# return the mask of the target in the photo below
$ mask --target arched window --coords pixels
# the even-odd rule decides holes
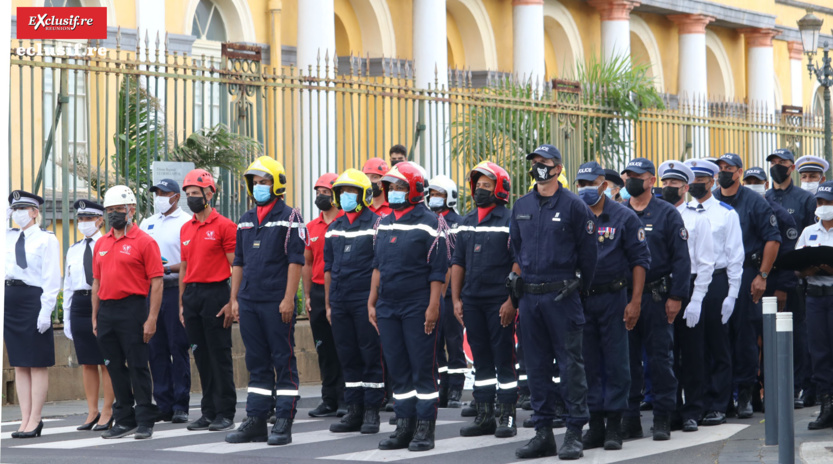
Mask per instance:
[[[44,0],[44,7],[82,7],[81,0]]]
[[[219,9],[214,3],[209,0],[200,0],[194,15],[191,34],[198,39],[223,42],[227,41],[226,27]]]

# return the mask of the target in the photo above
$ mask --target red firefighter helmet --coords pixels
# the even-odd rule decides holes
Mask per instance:
[[[472,195],[476,188],[477,179],[482,175],[485,175],[491,179],[496,181],[496,185],[493,193],[498,201],[507,204],[511,190],[511,181],[509,175],[503,168],[496,164],[488,161],[483,161],[474,167],[470,173],[470,188]]]
[[[211,191],[216,193],[216,186],[212,175],[206,169],[194,169],[186,174],[182,188],[183,192],[189,186],[196,186],[202,188],[209,188]]]
[[[383,176],[387,173],[389,169],[387,163],[381,158],[369,158],[364,164],[361,171],[365,174],[375,174]]]
[[[425,179],[419,167],[413,163],[405,161],[397,164],[390,169],[381,179],[386,199],[387,197],[390,183],[396,183],[403,186],[407,185],[408,189],[407,200],[409,204],[414,205],[421,203],[424,199]]]
[[[333,189],[333,185],[337,178],[338,178],[338,174],[332,173],[325,173],[319,177],[314,186],[314,189],[320,188],[324,188],[332,190]]]

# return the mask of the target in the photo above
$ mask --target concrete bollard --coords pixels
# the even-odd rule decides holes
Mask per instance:
[[[795,464],[794,408],[793,359],[793,321],[791,312],[776,313],[777,361],[778,433],[779,455],[779,464]]]
[[[776,297],[763,297],[763,338],[764,376],[765,430],[765,445],[771,446],[778,445],[778,418],[777,371],[776,324],[777,302]]]

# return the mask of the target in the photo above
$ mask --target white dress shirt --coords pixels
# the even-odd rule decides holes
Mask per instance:
[[[805,228],[799,238],[796,244],[795,249],[807,247],[828,246],[833,247],[833,229],[826,230],[820,221]],[[833,286],[833,276],[806,276],[808,284],[822,286]]]
[[[74,291],[89,290],[93,288],[87,284],[84,266],[84,255],[86,247],[86,236],[69,247],[66,257],[65,264],[63,291],[63,305],[65,316],[65,320],[71,306]],[[98,231],[91,238],[90,247],[93,251],[96,241],[102,237],[102,233]]]
[[[180,231],[182,226],[191,220],[192,216],[177,207],[175,211],[168,215],[158,214],[145,218],[140,225],[141,230],[149,234],[158,244],[164,264],[168,266],[181,263],[181,254]],[[173,273],[164,276],[164,280],[178,280],[178,273]]]
[[[708,219],[712,229],[713,245],[716,257],[715,264],[715,269],[726,269],[729,286],[729,297],[737,298],[740,288],[743,270],[744,255],[743,236],[738,214],[732,207],[711,196],[702,203],[704,213]],[[695,200],[689,204],[694,208],[699,208],[699,203]]]
[[[702,214],[698,213],[683,202],[677,208],[681,215],[688,233],[687,243],[691,261],[691,273],[696,275],[691,299],[700,301],[704,299],[711,281],[715,263],[715,256],[712,243],[711,227],[707,218]]]
[[[41,288],[41,313],[47,311],[51,313],[55,308],[57,297],[61,287],[60,246],[58,241],[54,234],[41,230],[36,224],[23,231],[16,229],[7,229],[6,238],[6,253],[5,270],[6,280],[20,280],[28,285]],[[15,247],[21,233],[25,236],[26,269],[22,269],[17,265]]]

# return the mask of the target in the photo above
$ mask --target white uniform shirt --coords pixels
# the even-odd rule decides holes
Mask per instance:
[[[178,264],[181,262],[181,254],[180,231],[182,226],[191,220],[191,215],[184,212],[181,208],[177,208],[174,212],[166,216],[162,214],[156,214],[144,219],[140,225],[141,230],[149,234],[157,243],[160,249],[161,255],[166,266]],[[178,280],[178,273],[172,273],[164,276],[164,280]]]
[[[833,246],[833,229],[827,230],[823,227],[821,221],[809,226],[804,229],[796,244],[795,249],[807,247],[829,246]],[[807,276],[806,278],[809,285],[829,286],[833,285],[833,276]]]
[[[63,304],[65,315],[71,307],[73,292],[84,290],[92,290],[91,286],[87,284],[84,266],[84,255],[86,247],[86,236],[69,248],[66,256],[65,263],[63,290],[63,296],[64,300]],[[93,250],[98,239],[102,238],[102,234],[99,230],[91,237],[90,248]]]
[[[716,257],[715,264],[715,269],[726,269],[729,287],[728,297],[737,298],[740,288],[743,270],[744,255],[743,236],[738,214],[732,207],[719,201],[712,196],[702,203],[704,213],[708,219],[712,229],[713,245]],[[694,208],[699,208],[699,203],[695,200],[689,204]]]
[[[691,271],[692,275],[696,274],[692,295],[692,299],[702,301],[706,294],[711,281],[715,263],[715,256],[712,243],[711,227],[707,218],[682,202],[677,208],[683,219],[688,235],[687,243],[691,261]]]
[[[54,234],[41,230],[36,224],[23,231],[16,229],[7,229],[6,238],[5,280],[20,280],[28,285],[42,288],[41,311],[47,310],[51,313],[55,308],[58,293],[61,287],[60,250],[60,245]],[[17,266],[15,249],[20,233],[24,233],[27,268],[23,269]]]

